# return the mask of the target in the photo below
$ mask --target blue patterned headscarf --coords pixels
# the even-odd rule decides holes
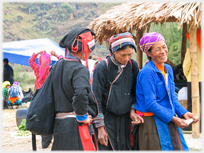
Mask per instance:
[[[109,40],[109,50],[113,53],[115,52],[124,46],[128,45],[132,45],[134,48],[136,53],[137,49],[136,48],[135,42],[131,33],[127,32],[124,33],[122,33],[115,35],[113,35]]]

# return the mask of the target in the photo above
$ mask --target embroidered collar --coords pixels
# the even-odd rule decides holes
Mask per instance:
[[[117,74],[118,74],[123,70],[121,69],[126,67],[126,65],[121,64],[115,60],[115,58],[113,54],[111,57],[112,62],[117,66],[118,66],[118,70]]]
[[[68,53],[67,54],[65,57],[68,59],[76,60],[77,61],[81,63],[81,60],[77,57]]]

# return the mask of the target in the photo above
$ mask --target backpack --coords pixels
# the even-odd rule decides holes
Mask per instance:
[[[11,85],[10,92],[9,96],[12,97],[18,97],[20,93],[19,88],[18,86],[14,85],[12,87]]]
[[[50,69],[50,73],[44,83],[42,87],[36,92],[35,93],[31,101],[31,103],[28,109],[28,113],[26,117],[26,129],[30,131],[32,134],[37,135],[42,135],[47,136],[53,133],[54,122],[55,116],[55,110],[54,99],[53,94],[54,96],[53,90],[52,77],[53,73],[52,73],[54,69],[58,62],[59,61],[64,58],[60,58],[55,64],[54,63]]]
[[[26,103],[31,101],[33,97],[33,91],[31,89],[30,87],[28,91],[21,91],[23,92],[23,96],[24,96],[22,99],[22,103]]]

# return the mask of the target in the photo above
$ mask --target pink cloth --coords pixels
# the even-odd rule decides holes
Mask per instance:
[[[36,83],[35,87],[36,89],[40,89],[48,76],[50,72],[49,70],[49,66],[47,69],[45,73],[43,78],[40,80],[39,79],[40,75],[39,77],[40,70],[40,66],[35,62],[36,57],[37,59],[37,54],[33,53],[31,57],[29,59],[29,64],[34,71],[36,78]],[[63,58],[63,57],[61,54],[58,58],[58,59]]]
[[[137,114],[141,117],[143,117],[144,114],[142,112],[140,113],[136,112],[136,114]]]
[[[39,73],[39,80],[40,82],[43,78],[47,70],[48,68],[49,70],[49,65],[51,62],[51,58],[50,57],[51,55],[45,52],[43,52],[39,58],[39,64],[40,68]]]

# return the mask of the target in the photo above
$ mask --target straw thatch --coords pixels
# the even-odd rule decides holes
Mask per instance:
[[[112,35],[122,32],[128,31],[132,33],[134,29],[135,30],[141,29],[144,30],[149,28],[152,22],[156,23],[173,22],[178,22],[178,29],[185,23],[189,24],[190,21],[193,21],[197,28],[201,23],[201,6],[202,6],[201,2],[164,2],[166,3],[158,2],[139,2],[135,3],[129,2],[114,7],[90,23],[89,28],[96,33],[96,41],[101,45],[103,41],[107,41]]]

